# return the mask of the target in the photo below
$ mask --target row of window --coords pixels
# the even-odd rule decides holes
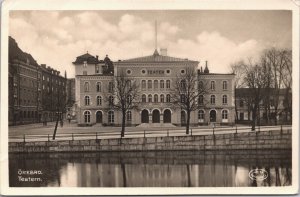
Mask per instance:
[[[228,90],[228,82],[226,81],[222,81],[222,89],[224,90]],[[210,84],[210,89],[214,91],[215,89],[216,91],[216,83],[215,81],[211,81]],[[200,89],[204,88],[204,84],[203,81],[200,81],[198,85],[199,90]]]
[[[147,97],[144,93],[142,96],[142,102],[144,103],[148,102],[150,103],[154,102],[155,103],[161,102],[161,103],[165,102],[170,103],[171,101],[171,95],[169,94],[166,95],[166,97],[165,99],[165,95],[161,94],[160,97],[156,93],[152,98],[152,95],[150,93],[148,96],[148,100]],[[210,98],[210,103],[211,105],[215,105],[216,101],[216,97],[215,95],[211,95]],[[222,104],[224,105],[228,104],[228,99],[227,95],[223,95],[222,98]],[[199,105],[203,105],[204,103],[204,96],[202,95],[200,95],[198,99],[198,103]],[[100,96],[96,96],[97,106],[101,106],[102,104],[102,97]],[[86,106],[90,105],[90,96],[85,96],[84,101],[85,99],[85,104]],[[113,96],[109,96],[109,104],[113,104],[114,100]],[[185,102],[185,98],[183,94],[181,97],[181,102]]]
[[[170,89],[171,87],[171,81],[169,80],[147,80],[142,80],[141,85],[142,90],[153,90],[151,89],[158,90],[159,88],[162,89]],[[96,92],[101,92],[102,87],[101,86],[101,82],[96,82]],[[84,85],[84,90],[85,92],[89,92],[90,88],[89,87],[89,82],[85,82]],[[109,82],[108,88],[109,92],[113,92],[113,82]],[[215,90],[216,88],[215,81],[211,81],[211,85],[210,88],[211,90]],[[223,81],[223,90],[227,90],[227,81]],[[181,87],[183,88],[187,87],[186,86],[185,80],[182,80],[181,83]],[[200,81],[199,84],[199,89],[203,88],[203,81]]]
[[[107,115],[108,119],[108,123],[112,124],[112,122],[113,124],[115,120],[114,111],[108,111]],[[90,123],[91,119],[91,112],[89,111],[85,111],[84,114],[84,122],[86,123]],[[132,121],[132,112],[130,111],[128,111],[126,115],[126,119],[128,122]],[[102,116],[102,112],[100,112],[101,114]]]
[[[215,95],[211,95],[210,98],[210,103],[211,105],[215,105],[216,101],[216,97]],[[204,103],[204,96],[202,95],[201,94],[198,98],[198,104],[203,105]],[[223,95],[222,98],[222,104],[228,104],[228,97],[227,95]],[[185,100],[181,101],[184,102],[184,101]],[[184,99],[183,97],[182,99]]]
[[[161,94],[159,98],[157,94],[155,94],[152,98],[152,96],[150,93],[148,96],[148,100],[147,97],[144,93],[142,96],[142,101],[143,103],[147,102],[151,103],[152,102],[156,103],[161,102],[161,103],[165,102],[170,103],[171,101],[171,95],[169,94],[166,95],[166,97],[165,99],[165,95]],[[153,101],[152,99],[153,97]]]
[[[205,114],[204,110],[199,110],[198,113],[198,119],[200,120],[204,120],[205,118]],[[228,119],[228,110],[223,110],[221,114],[222,114],[222,119]]]
[[[21,111],[20,114],[20,118],[37,118],[37,112],[35,111]]]
[[[108,111],[107,115],[108,119],[108,123],[113,124],[115,120],[114,111]],[[91,112],[89,111],[85,111],[84,114],[84,122],[86,123],[90,123],[91,119]],[[205,114],[204,110],[199,110],[198,113],[198,119],[200,120],[204,120],[205,118]],[[228,118],[228,110],[223,110],[221,114],[222,114],[222,118],[223,120],[227,120]],[[132,112],[130,111],[128,111],[126,115],[126,120],[128,121],[132,121]],[[186,112],[182,111],[181,115],[184,115],[182,114],[183,112],[185,117],[185,113]],[[101,114],[102,116],[102,111]]]
[[[170,80],[166,80],[166,82],[163,80],[153,80],[153,83],[152,80],[147,80],[149,81],[143,80],[142,80],[141,84],[142,90],[146,90],[146,89],[150,90],[154,89],[155,90],[159,89],[157,88],[164,89],[166,86],[166,89],[170,89],[171,80],[170,82]]]
[[[90,83],[88,82],[84,82],[84,90],[85,92],[89,92],[90,90]],[[102,90],[102,86],[101,82],[96,82],[96,92],[101,92]],[[113,82],[109,82],[108,86],[108,90],[111,94],[113,91]]]

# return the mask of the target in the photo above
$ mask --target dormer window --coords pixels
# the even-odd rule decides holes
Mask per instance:
[[[100,66],[99,65],[95,65],[95,72],[96,74],[100,74]]]
[[[87,67],[87,61],[84,61],[83,64],[84,67]]]

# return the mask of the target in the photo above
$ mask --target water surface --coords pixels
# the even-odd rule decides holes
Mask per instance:
[[[9,154],[9,183],[11,187],[234,187],[257,186],[286,186],[291,185],[292,176],[291,169],[291,151],[275,151],[231,151],[227,152],[213,151],[182,151],[176,152],[172,151],[154,152],[134,152],[88,153],[70,153],[18,154]],[[252,169],[263,169],[268,173],[268,177],[264,180],[251,180],[248,175]],[[32,170],[36,170],[42,173],[30,175],[24,174],[20,175],[20,171]],[[20,176],[24,178],[38,178],[33,181],[21,181]]]

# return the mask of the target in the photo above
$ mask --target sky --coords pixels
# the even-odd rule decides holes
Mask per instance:
[[[191,59],[199,61],[199,68],[204,65],[207,60],[210,72],[221,73],[231,73],[230,65],[235,62],[250,58],[257,59],[263,50],[271,47],[292,49],[292,13],[288,11],[248,11],[192,10],[177,10],[135,11],[131,10],[115,11],[103,11],[10,11],[9,34],[15,39],[22,50],[32,55],[39,64],[46,64],[64,73],[66,69],[68,78],[74,77],[74,67],[72,63],[77,57],[87,52],[102,59],[107,55],[114,61],[144,56],[152,55],[155,48],[155,19],[157,23],[157,40],[158,49],[167,48],[168,56]]]

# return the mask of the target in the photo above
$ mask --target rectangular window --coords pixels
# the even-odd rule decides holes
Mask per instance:
[[[87,71],[83,71],[83,75],[87,75]]]

